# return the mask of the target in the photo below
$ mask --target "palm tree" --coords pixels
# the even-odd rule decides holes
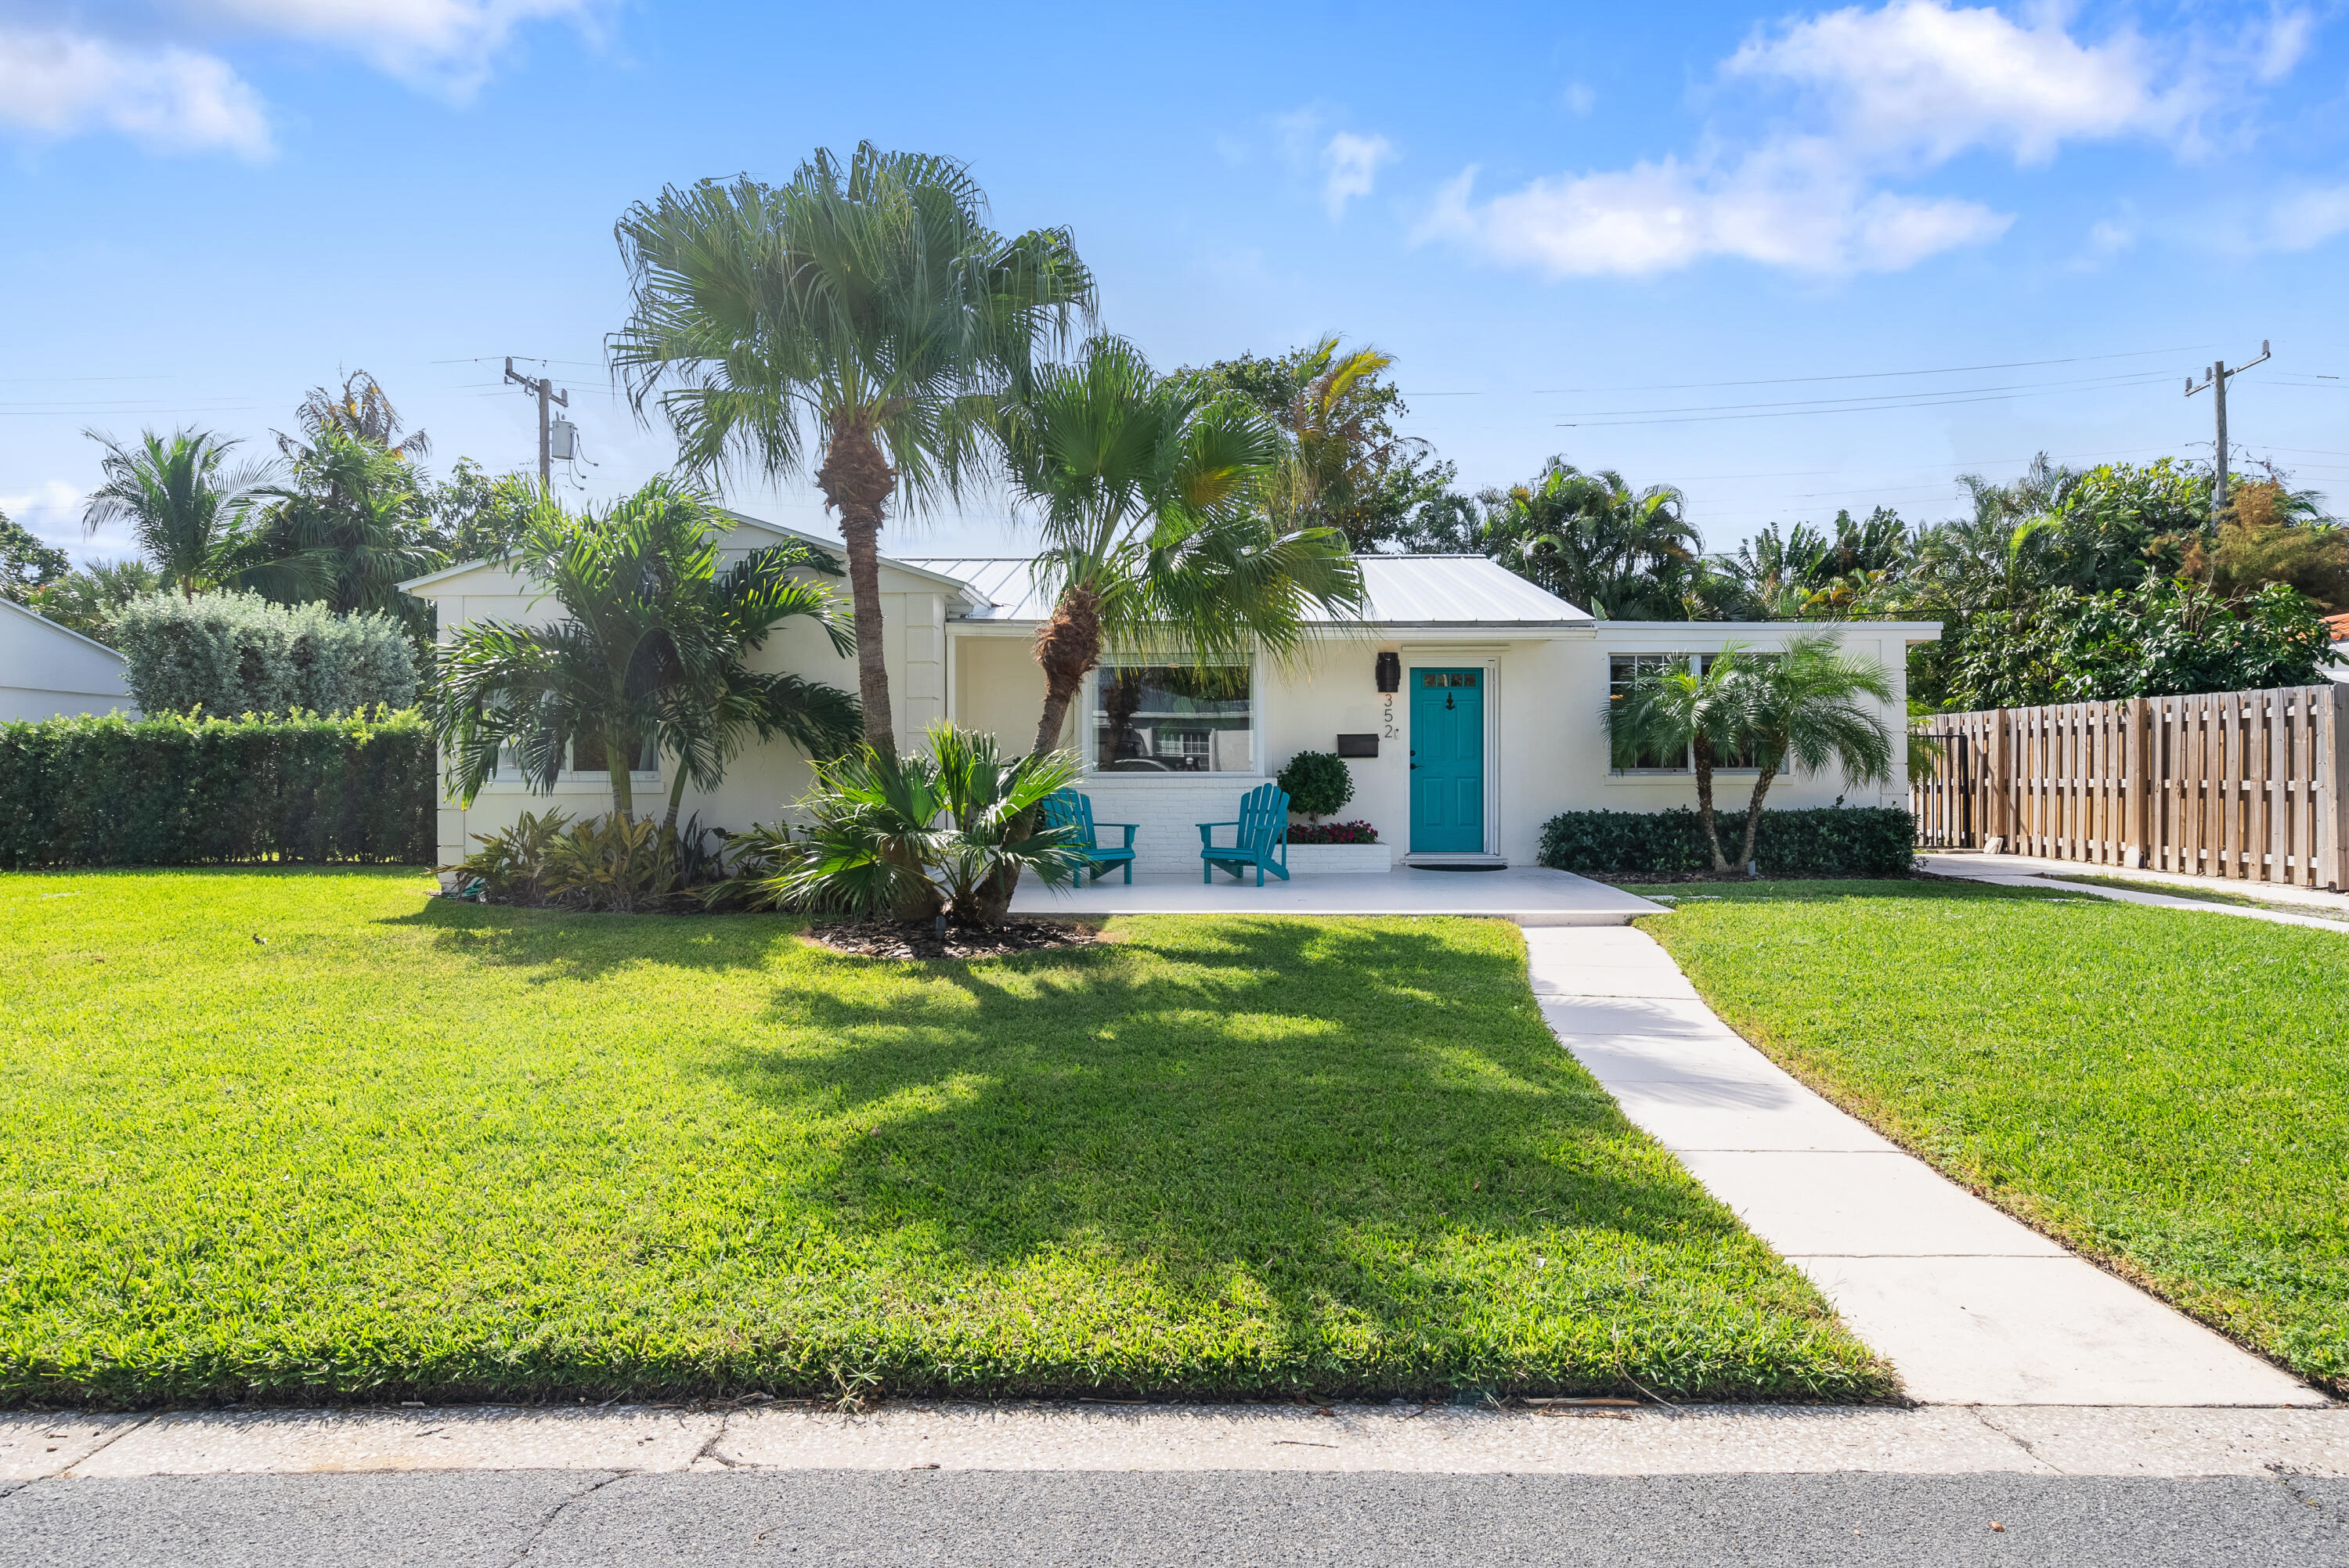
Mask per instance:
[[[405,460],[429,455],[429,438],[421,429],[401,436],[405,426],[378,381],[362,368],[347,375],[338,394],[322,386],[312,389],[297,410],[297,418],[310,438],[309,444],[279,431],[276,435],[281,452],[289,459],[309,455],[321,432],[332,431],[367,442]]]
[[[1033,749],[1040,754],[1059,747],[1070,707],[1107,646],[1162,648],[1185,660],[1213,664],[1259,647],[1283,656],[1299,647],[1311,610],[1343,615],[1358,611],[1363,601],[1362,579],[1341,534],[1330,528],[1269,524],[1257,502],[1281,453],[1277,432],[1263,416],[1237,395],[1211,393],[1191,378],[1159,377],[1130,342],[1105,336],[1088,340],[1074,363],[1040,368],[1024,397],[1007,400],[1001,428],[1013,487],[1039,511],[1045,546],[1033,569],[1054,605],[1034,645],[1047,688]]]
[[[422,627],[423,608],[398,590],[399,582],[447,564],[447,555],[432,542],[431,521],[416,468],[397,450],[332,424],[311,426],[309,443],[295,445],[289,482],[259,487],[254,493],[270,500],[233,556],[240,582],[282,602],[322,601],[336,614],[381,613]]]
[[[1612,469],[1586,473],[1554,457],[1533,484],[1485,493],[1487,549],[1504,564],[1560,596],[1600,616],[1640,619],[1674,618],[1682,613],[1682,585],[1695,569],[1702,548],[1702,535],[1685,518],[1682,493],[1670,486],[1651,486],[1636,492]]]
[[[779,188],[748,179],[671,188],[626,211],[615,231],[633,283],[632,315],[608,343],[612,363],[639,414],[653,400],[674,428],[690,472],[740,467],[776,481],[812,474],[841,524],[852,591],[865,737],[878,751],[895,749],[894,720],[884,657],[876,539],[893,497],[921,506],[954,494],[980,464],[991,395],[1025,387],[1038,340],[1092,310],[1094,284],[1065,230],[1038,230],[1007,240],[987,225],[985,198],[964,165],[943,158],[885,152],[866,143],[845,164],[821,150]]]
[[[994,738],[939,723],[926,733],[927,754],[904,758],[866,746],[816,768],[816,782],[804,803],[815,820],[798,841],[777,848],[773,872],[750,884],[753,893],[771,903],[845,906],[866,915],[890,911],[909,918],[946,917],[965,924],[989,924],[1001,912],[990,893],[1025,868],[1053,883],[1068,882],[1088,863],[1081,851],[1067,841],[1071,830],[1022,830],[1044,799],[1075,779],[1076,760],[1065,752],[1038,753],[1004,762]]]
[[[115,523],[127,523],[141,552],[191,601],[198,585],[223,573],[239,539],[239,519],[268,474],[265,465],[247,464],[223,473],[222,467],[237,440],[185,428],[166,438],[148,430],[134,449],[91,429],[84,432],[106,449],[99,464],[106,481],[87,499],[82,517],[86,532],[92,533]]]
[[[1729,704],[1736,746],[1759,770],[1747,810],[1743,847],[1736,864],[1752,864],[1764,799],[1780,770],[1821,771],[1832,765],[1839,767],[1848,786],[1881,782],[1891,778],[1893,738],[1878,708],[1860,699],[1889,705],[1893,692],[1886,670],[1874,658],[1844,653],[1839,639],[1829,633],[1791,638],[1776,655],[1747,661],[1728,678],[1733,696]]]
[[[1717,827],[1713,784],[1715,767],[1734,761],[1746,729],[1751,673],[1744,648],[1733,644],[1716,655],[1700,659],[1693,670],[1684,662],[1640,676],[1627,689],[1612,697],[1601,715],[1617,766],[1630,766],[1639,757],[1689,755],[1692,760],[1698,810],[1715,875],[1727,875],[1733,868],[1723,851]]]
[[[788,575],[809,558],[801,546],[772,546],[720,574],[713,537],[719,521],[709,497],[657,479],[604,513],[574,518],[549,498],[535,509],[518,555],[569,618],[549,628],[485,621],[464,627],[440,655],[432,726],[450,760],[450,789],[469,803],[508,750],[525,781],[547,789],[566,764],[600,757],[608,772],[615,811],[633,821],[635,806],[629,773],[649,749],[676,757],[680,777],[669,801],[672,826],[684,777],[712,787],[748,731],[784,737],[819,757],[837,750],[856,730],[853,702],[844,692],[793,677],[763,676],[741,667],[741,658],[788,618],[815,618],[845,653],[846,634],[832,617],[830,594]]]

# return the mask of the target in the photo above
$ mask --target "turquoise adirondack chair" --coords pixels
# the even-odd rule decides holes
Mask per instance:
[[[1042,818],[1045,828],[1072,830],[1067,841],[1085,853],[1093,881],[1097,882],[1112,866],[1122,866],[1125,884],[1133,882],[1133,842],[1138,824],[1126,823],[1095,823],[1089,796],[1065,788],[1047,796],[1042,802]],[[1124,840],[1122,847],[1103,847],[1099,843],[1098,828],[1123,828]]]
[[[1289,878],[1286,864],[1286,838],[1289,797],[1275,784],[1266,784],[1244,796],[1237,822],[1197,823],[1202,838],[1203,882],[1212,884],[1213,870],[1220,866],[1241,881],[1253,866],[1257,887],[1263,886],[1267,870],[1284,881]],[[1223,826],[1235,828],[1234,842],[1226,847],[1215,844],[1214,830]]]

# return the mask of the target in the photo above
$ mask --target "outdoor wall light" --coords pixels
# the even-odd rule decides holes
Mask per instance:
[[[1375,667],[1377,690],[1382,694],[1393,694],[1401,688],[1402,672],[1399,652],[1390,650],[1379,652],[1376,656]]]

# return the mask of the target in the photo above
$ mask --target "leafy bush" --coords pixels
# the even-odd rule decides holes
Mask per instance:
[[[471,896],[475,879],[490,902],[625,913],[701,905],[701,886],[723,873],[719,859],[707,848],[712,834],[693,819],[681,830],[668,828],[650,816],[632,820],[616,812],[574,820],[562,810],[522,814],[514,825],[499,833],[473,836],[483,847],[452,868],[460,896]]]
[[[202,711],[219,716],[350,713],[409,707],[417,698],[417,671],[413,646],[398,623],[381,615],[337,615],[318,603],[279,605],[251,593],[206,593],[189,601],[175,593],[157,593],[131,601],[111,618],[112,641],[127,660],[126,678],[135,699],[149,714]]]
[[[1292,845],[1373,843],[1377,841],[1377,829],[1368,821],[1359,820],[1346,822],[1328,822],[1291,826],[1287,831],[1287,841]]]
[[[1945,656],[1949,707],[1973,709],[2309,685],[2323,682],[2332,637],[2313,600],[2283,583],[2270,583],[2231,604],[2194,582],[2152,581],[2136,589],[2084,597],[2067,589],[2054,590],[2029,609],[1989,611],[1974,618]]]
[[[437,759],[429,730],[412,711],[366,717],[217,719],[170,713],[139,720],[91,716],[0,725],[0,870],[53,866],[168,865],[270,861],[432,863],[436,849]]]
[[[1352,799],[1353,789],[1350,768],[1340,758],[1330,752],[1302,751],[1292,757],[1278,776],[1277,783],[1289,796],[1290,810],[1309,818],[1332,815]]]
[[[1776,877],[1898,877],[1911,871],[1915,853],[1915,820],[1907,810],[1894,808],[1765,809],[1760,819],[1754,857],[1763,874]],[[1560,813],[1543,825],[1538,861],[1547,867],[1596,876],[1678,875],[1707,871],[1712,863],[1698,813],[1685,807],[1653,812],[1594,810]]]

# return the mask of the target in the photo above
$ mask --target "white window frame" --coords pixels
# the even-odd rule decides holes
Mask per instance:
[[[1087,675],[1080,696],[1077,741],[1080,758],[1087,778],[1106,780],[1196,785],[1205,780],[1260,779],[1270,776],[1265,770],[1266,690],[1263,659],[1255,652],[1244,658],[1220,662],[1247,665],[1250,685],[1248,733],[1252,768],[1248,772],[1205,772],[1102,769],[1097,753],[1098,731],[1092,716],[1099,710],[1099,686],[1102,671],[1127,664],[1155,665],[1177,665],[1182,661],[1145,655],[1106,655],[1097,668]]]
[[[1702,675],[1702,661],[1721,656],[1723,650],[1687,651],[1609,650],[1606,655],[1605,693],[1609,707],[1614,700],[1613,662],[1618,659],[1682,660],[1692,675]],[[1609,778],[1630,780],[1662,779],[1693,777],[1694,766],[1692,747],[1684,750],[1683,763],[1678,767],[1630,769],[1614,766],[1612,744],[1610,740]],[[1758,776],[1759,769],[1751,766],[1716,765],[1713,771],[1716,778],[1727,775]]]

